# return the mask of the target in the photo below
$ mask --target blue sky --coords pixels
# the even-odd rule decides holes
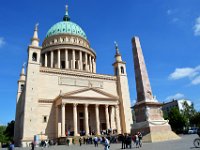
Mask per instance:
[[[0,84],[0,93],[1,97],[0,114],[0,124],[5,124],[15,118],[15,111],[17,88],[17,82],[21,69],[23,63],[27,61],[27,47],[33,34],[34,25],[39,21],[39,30],[40,46],[44,39],[45,35],[50,27],[62,19],[65,11],[65,4],[68,3],[69,7],[69,13],[72,21],[77,23],[84,29],[92,47],[97,52],[97,73],[109,74],[113,74],[113,69],[112,64],[114,60],[115,51],[113,42],[117,40],[123,60],[127,62],[127,69],[131,99],[133,102],[136,97],[136,94],[131,43],[131,38],[136,35],[139,36],[143,51],[148,71],[153,93],[160,102],[167,101],[173,98],[187,98],[194,102],[196,109],[200,110],[200,30],[200,0],[148,0],[127,0],[122,2],[121,0],[103,0],[99,1],[95,0],[84,0],[69,1],[61,0],[57,1],[47,0],[30,0],[10,1],[2,0],[0,7]]]

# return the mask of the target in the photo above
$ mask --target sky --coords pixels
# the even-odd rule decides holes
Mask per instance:
[[[85,32],[92,48],[96,51],[97,57],[97,73],[108,74],[114,75],[112,63],[114,62],[114,53],[115,55],[114,41],[117,41],[122,58],[126,63],[131,101],[133,105],[136,98],[136,93],[134,72],[132,51],[131,38],[134,36],[139,36],[153,92],[159,102],[165,102],[174,99],[187,98],[193,102],[196,109],[200,111],[200,0],[127,0],[122,2],[122,0],[78,0],[74,1],[70,0],[59,0],[55,1],[51,0],[21,0],[17,1],[1,0],[0,5],[0,96],[0,124],[6,124],[15,118],[17,86],[17,81],[19,77],[23,63],[27,61],[27,49],[33,34],[34,25],[39,22],[39,36],[41,45],[49,28],[56,23],[62,20],[65,10],[65,5],[69,4],[69,13],[71,20],[81,26]]]

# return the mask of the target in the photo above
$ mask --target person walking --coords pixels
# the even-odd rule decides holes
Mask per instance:
[[[109,140],[105,137],[103,137],[104,145],[104,150],[109,150],[110,146],[109,144]]]
[[[141,132],[138,132],[139,144],[140,147],[142,147],[142,136]]]
[[[139,148],[139,138],[137,133],[135,136],[136,149],[137,148]]]
[[[96,135],[94,138],[94,143],[95,147],[98,147],[98,139]]]
[[[31,143],[31,150],[34,150],[35,145],[33,140]]]
[[[80,136],[79,141],[80,146],[82,146],[82,138]]]
[[[125,142],[126,143],[125,135],[123,133],[122,135],[122,139],[121,137],[122,143],[122,148],[120,149],[125,149],[126,148],[125,144],[126,146]]]

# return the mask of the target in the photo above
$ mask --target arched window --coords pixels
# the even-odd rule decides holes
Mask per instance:
[[[23,83],[21,86],[21,91],[23,91],[24,87]]]
[[[121,65],[121,74],[124,74],[124,69]]]
[[[32,55],[32,61],[37,61],[37,53],[34,52]]]

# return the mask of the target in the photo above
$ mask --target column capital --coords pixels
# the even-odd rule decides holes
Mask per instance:
[[[99,104],[95,104],[95,107],[99,107]]]
[[[90,105],[88,104],[84,104],[84,107],[88,107]]]
[[[67,104],[64,103],[62,103],[61,106],[63,107]]]
[[[73,107],[77,107],[78,103],[73,103]]]
[[[110,106],[107,104],[106,103],[105,108],[108,108]]]
[[[119,104],[116,104],[115,107],[117,109],[119,109]]]

